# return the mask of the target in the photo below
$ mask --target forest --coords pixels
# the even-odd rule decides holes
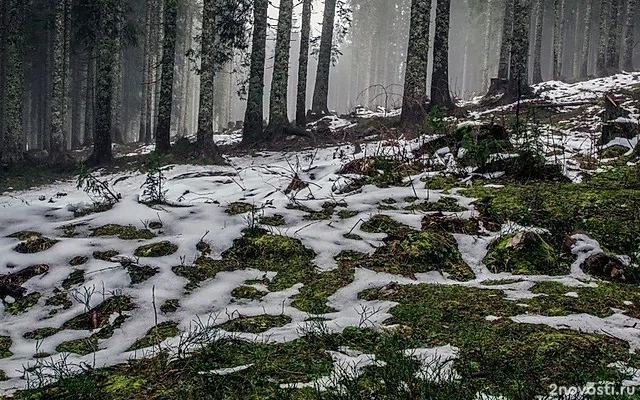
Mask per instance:
[[[0,400],[84,399],[527,400],[637,399],[640,391],[640,15],[637,0],[0,0]]]

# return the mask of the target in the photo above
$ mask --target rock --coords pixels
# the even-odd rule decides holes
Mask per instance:
[[[611,281],[626,283],[634,283],[626,273],[624,264],[622,262],[619,258],[611,254],[603,253],[598,253],[587,258],[582,266],[583,271],[599,278]]]

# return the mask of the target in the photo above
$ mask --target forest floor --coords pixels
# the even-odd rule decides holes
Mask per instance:
[[[73,177],[23,191],[18,181],[0,197],[0,394],[18,399],[80,398],[93,399],[507,399],[560,398],[553,385],[585,389],[606,381],[617,388],[640,386],[640,170],[638,166],[638,133],[601,139],[602,94],[612,92],[629,114],[618,122],[637,123],[640,118],[640,73],[571,84],[548,82],[539,87],[537,100],[497,107],[469,101],[461,118],[443,118],[432,112],[424,130],[407,135],[397,129],[397,117],[371,113],[353,118],[331,117],[311,128],[319,133],[329,130],[338,144],[312,145],[300,138],[291,139],[289,151],[259,150],[227,156],[228,165],[164,165],[149,175],[128,168],[98,172],[94,183],[107,182],[118,200],[108,207],[95,207],[105,193],[79,191]],[[515,133],[508,139],[486,123],[492,121]],[[557,108],[540,105],[549,102],[590,103]],[[147,153],[153,148],[142,147],[121,152],[129,155]],[[232,145],[238,136],[220,137]],[[617,394],[598,398],[619,399]]]

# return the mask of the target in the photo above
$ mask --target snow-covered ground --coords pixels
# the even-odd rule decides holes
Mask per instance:
[[[37,362],[32,356],[40,351],[58,357],[55,349],[61,342],[89,337],[92,331],[63,330],[41,341],[25,339],[24,334],[38,328],[55,327],[86,311],[85,305],[75,300],[72,307],[52,315],[45,301],[73,270],[68,261],[77,256],[90,256],[84,267],[86,280],[81,286],[95,291],[88,304],[93,308],[115,292],[131,297],[136,306],[124,323],[109,339],[100,341],[98,351],[86,356],[68,354],[69,364],[112,365],[151,353],[152,348],[130,353],[127,349],[155,325],[154,303],[161,304],[168,299],[181,299],[181,308],[169,316],[159,313],[158,322],[175,321],[181,331],[187,331],[195,319],[220,324],[239,315],[285,314],[292,322],[261,334],[233,333],[234,337],[260,341],[290,341],[299,337],[309,315],[292,307],[291,297],[300,291],[301,283],[281,292],[268,293],[261,301],[232,299],[231,291],[251,279],[272,278],[274,274],[254,269],[219,273],[191,293],[185,294],[184,287],[187,281],[171,272],[173,266],[190,263],[197,256],[196,245],[203,238],[211,246],[213,258],[219,258],[248,225],[247,214],[231,216],[224,212],[229,203],[240,201],[254,204],[266,216],[277,214],[284,216],[287,225],[271,229],[276,233],[299,239],[316,253],[315,265],[323,272],[337,267],[333,256],[346,249],[369,253],[382,244],[383,234],[358,233],[364,241],[349,240],[343,236],[372,215],[380,213],[377,207],[381,200],[389,198],[402,199],[416,194],[422,200],[436,201],[443,195],[438,191],[423,190],[419,175],[408,178],[414,185],[384,189],[371,186],[346,194],[339,194],[339,189],[349,183],[349,178],[337,173],[346,162],[362,156],[416,149],[422,140],[402,141],[391,147],[379,142],[366,144],[358,155],[354,155],[354,146],[350,145],[289,153],[264,153],[260,155],[229,158],[230,166],[202,166],[176,165],[167,172],[167,200],[189,207],[158,206],[152,208],[139,202],[145,175],[129,172],[103,176],[123,198],[112,210],[76,218],[72,211],[92,200],[71,180],[25,191],[0,195],[0,276],[32,265],[47,264],[50,268],[46,274],[32,278],[24,285],[29,291],[43,294],[36,305],[20,315],[7,314],[0,303],[0,336],[10,336],[12,357],[0,360],[0,367],[10,379],[0,383],[0,394],[25,386],[23,371]],[[511,274],[490,272],[481,262],[495,233],[486,236],[454,235],[462,255],[477,277],[462,284],[436,272],[418,274],[414,279],[357,268],[354,281],[338,291],[328,299],[328,305],[337,311],[323,316],[330,331],[341,332],[345,327],[362,325],[362,309],[379,310],[365,320],[365,326],[380,327],[395,303],[387,301],[368,301],[357,298],[361,291],[395,282],[399,284],[431,283],[483,287],[482,281],[509,279]],[[587,332],[603,332],[628,342],[633,352],[640,349],[640,320],[618,313],[606,319],[583,314],[561,317],[545,317],[529,313],[514,317],[513,321],[566,327]],[[122,257],[134,259],[134,250],[141,245],[167,239],[179,247],[175,254],[158,258],[139,259],[141,264],[159,267],[159,273],[143,283],[131,285],[128,273],[118,264],[90,258],[92,252],[113,249]],[[529,290],[536,281],[555,280],[569,286],[581,287],[596,284],[582,281],[588,277],[579,269],[586,256],[602,250],[587,238],[577,238],[574,249],[577,259],[570,274],[564,277],[518,276],[522,281],[490,288],[503,290],[509,299],[521,299],[534,296]],[[538,87],[546,97],[555,101],[594,99],[614,87],[640,82],[640,72],[576,85],[548,82]],[[157,239],[127,241],[112,237],[95,237],[81,233],[108,224],[132,225],[142,228],[154,220],[164,225]],[[351,218],[310,221],[302,219],[304,212],[286,207],[293,199],[318,211],[325,201],[344,201],[359,214]],[[60,241],[49,250],[32,254],[20,254],[13,250],[20,241],[6,236],[21,231],[34,231]],[[560,140],[566,152],[582,152],[594,145],[592,139],[570,125],[552,138]],[[401,210],[382,211],[397,221],[419,229],[424,213]],[[439,350],[450,358],[455,357],[455,348],[415,349],[414,357],[430,357]],[[283,193],[296,173],[309,187],[289,195]],[[453,195],[466,210],[458,215],[467,219],[476,214],[469,198]],[[333,359],[376,361],[367,354],[332,354]],[[63,238],[63,226],[79,224],[79,237]],[[331,117],[331,127],[337,129],[348,125],[336,117]],[[483,120],[489,112],[472,115],[471,121]],[[633,109],[632,118],[638,118],[638,105],[626,104]],[[170,338],[164,344],[177,346],[179,338]],[[239,140],[226,136],[217,140]],[[149,146],[139,152],[152,151]]]

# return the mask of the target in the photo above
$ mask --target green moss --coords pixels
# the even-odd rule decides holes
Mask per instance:
[[[360,213],[358,211],[352,210],[339,210],[337,214],[340,219],[348,219],[356,216]]]
[[[451,176],[439,175],[435,175],[428,178],[423,178],[422,181],[425,182],[425,189],[432,190],[436,190],[447,191],[458,186],[458,180]]]
[[[446,216],[440,213],[431,213],[425,215],[422,220],[422,230],[436,232],[454,233],[463,234],[477,234],[480,229],[479,221],[475,218],[469,219],[465,219],[455,215],[448,215]]]
[[[69,289],[73,286],[81,284],[85,282],[84,271],[85,270],[74,269],[72,273],[63,281],[62,285],[64,289]]]
[[[40,292],[35,292],[25,296],[17,299],[11,304],[5,302],[4,304],[5,312],[15,315],[20,314],[26,312],[31,308],[37,304],[41,296]]]
[[[621,157],[629,151],[630,150],[626,147],[618,145],[613,145],[615,146],[611,146],[604,149],[600,152],[600,157],[604,159],[615,158]]]
[[[18,244],[14,249],[17,253],[30,254],[46,251],[55,245],[59,240],[50,239],[42,236],[32,236]]]
[[[57,288],[53,290],[53,295],[46,300],[45,305],[55,307],[60,307],[66,310],[74,304],[69,300],[67,292]],[[51,311],[54,315],[57,311],[57,310]]]
[[[172,313],[177,311],[180,306],[180,303],[179,299],[168,299],[161,305],[160,310],[165,313]]]
[[[134,263],[128,263],[124,265],[130,277],[132,284],[138,284],[143,282],[149,279],[155,275],[159,272],[159,268],[146,265],[138,265]]]
[[[363,223],[360,227],[363,232],[372,233],[390,233],[398,230],[405,229],[409,227],[396,221],[386,215],[380,214],[376,214]]]
[[[0,381],[5,381],[9,379],[6,374],[3,370],[0,370]]]
[[[272,328],[284,326],[292,321],[290,317],[285,315],[276,315],[278,316],[264,314],[266,315],[261,315],[250,317],[240,316],[217,326],[220,328],[230,332],[234,332],[251,333],[256,334],[265,332]]]
[[[95,260],[96,259],[104,261],[112,262],[111,259],[116,256],[120,254],[118,251],[114,250],[107,250],[105,251],[97,251],[93,252],[93,256]]]
[[[127,351],[132,351],[158,345],[166,339],[177,336],[179,332],[177,328],[177,323],[170,321],[166,321],[150,329],[143,338],[137,340]]]
[[[141,246],[135,250],[134,255],[138,257],[160,257],[167,256],[173,254],[178,251],[178,246],[168,241],[164,241]]]
[[[304,220],[312,221],[325,220],[331,219],[334,213],[335,209],[332,207],[327,207],[329,208],[324,208],[320,211],[317,211],[313,210],[305,215],[303,217]]]
[[[102,203],[94,203],[94,205],[88,208],[84,208],[74,211],[74,217],[77,218],[89,215],[108,211],[113,208],[113,204],[108,202]]]
[[[464,195],[479,198],[476,207],[485,219],[501,224],[510,221],[526,226],[534,226],[547,229],[551,232],[554,245],[560,245],[568,234],[582,230],[597,240],[605,249],[616,254],[630,254],[637,249],[637,239],[640,235],[640,208],[636,206],[637,200],[640,196],[640,175],[634,168],[624,167],[596,174],[580,184],[562,183],[544,183],[508,184],[502,189],[486,188],[474,188],[462,191]]]
[[[388,238],[385,246],[379,247],[372,256],[367,259],[363,266],[376,271],[402,275],[414,278],[416,273],[435,271],[449,274],[455,280],[469,280],[474,278],[473,272],[463,260],[457,247],[457,243],[452,235],[432,232],[425,232],[409,231],[405,234]]]
[[[69,265],[72,266],[77,266],[82,265],[88,262],[89,258],[90,257],[84,256],[76,256],[69,261]]]
[[[38,359],[47,358],[51,356],[51,354],[46,352],[37,352],[39,353],[36,353],[32,356],[34,359]]]
[[[138,229],[133,226],[125,226],[114,224],[109,224],[93,229],[92,230],[92,236],[116,236],[123,240],[129,240],[152,239],[157,236],[148,229]]]
[[[488,286],[495,286],[512,284],[516,283],[523,282],[523,280],[518,278],[509,278],[511,279],[490,280],[486,280],[480,283],[483,285]]]
[[[13,354],[10,350],[10,349],[12,345],[12,341],[10,337],[6,336],[0,336],[0,359],[5,358],[11,357]]]
[[[234,202],[229,204],[225,212],[230,215],[237,215],[246,213],[254,211],[254,206],[250,204],[242,202]]]
[[[495,273],[506,272],[522,275],[535,275],[539,274],[552,275],[564,275],[570,273],[570,263],[567,256],[558,251],[549,243],[550,238],[537,233],[523,231],[499,237],[490,244],[487,254],[483,261],[489,270]]]
[[[429,201],[425,201],[417,204],[413,204],[405,207],[404,210],[415,211],[432,212],[436,211],[445,212],[460,212],[465,211],[465,208],[461,207],[456,199],[451,197],[441,197],[438,201],[434,202]]]
[[[250,286],[241,286],[234,289],[231,293],[233,297],[241,299],[246,299],[259,300],[263,298],[267,293]]]
[[[109,318],[114,314],[122,316],[124,312],[133,310],[134,305],[130,297],[120,295],[107,298],[107,299],[92,309],[67,321],[62,325],[62,329],[79,330],[94,330],[97,328],[104,328],[110,325],[109,322]]]
[[[104,387],[104,392],[111,396],[118,398],[134,398],[131,396],[140,390],[145,387],[147,380],[138,376],[132,376],[121,374],[114,374],[109,376]]]
[[[41,340],[46,338],[52,336],[61,330],[57,328],[48,327],[43,328],[39,328],[35,330],[28,332],[23,335],[24,338],[34,340]]]
[[[360,241],[364,239],[360,236],[356,234],[350,233],[346,233],[342,236],[345,237],[347,239],[356,240]]]
[[[73,340],[64,342],[56,346],[55,350],[59,353],[69,353],[81,355],[87,355],[97,351],[98,349],[98,339],[92,336],[87,338]]]
[[[190,282],[188,290],[195,289],[199,283],[205,280],[214,278],[219,272],[226,271],[231,271],[241,268],[240,264],[234,260],[214,260],[204,256],[200,256],[194,261],[193,265],[182,265],[172,267],[172,271],[178,276],[188,279]]]
[[[44,236],[40,233],[32,231],[20,231],[7,236],[6,237],[19,239],[21,241],[25,241],[30,240],[41,237]]]
[[[382,156],[373,156],[354,160],[343,166],[339,172],[341,174],[356,174],[364,176],[364,180],[360,184],[369,184],[384,188],[392,186],[408,186],[403,180],[409,175],[417,171],[419,166],[406,163],[399,158],[386,157]]]
[[[281,226],[285,225],[285,220],[283,216],[278,214],[271,216],[266,216],[260,217],[260,224],[270,226]]]

